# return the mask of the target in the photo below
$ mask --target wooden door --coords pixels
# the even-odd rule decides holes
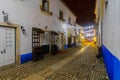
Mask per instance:
[[[33,28],[32,33],[32,46],[33,48],[38,47],[40,47],[40,34],[39,30],[35,29],[36,28]]]
[[[64,35],[65,34],[61,33],[61,39],[62,49],[64,49]]]
[[[43,57],[40,45],[40,29],[34,28],[32,30],[32,49],[33,57],[33,61],[37,61],[41,59],[43,59]]]

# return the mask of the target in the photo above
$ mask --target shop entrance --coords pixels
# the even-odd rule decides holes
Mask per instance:
[[[43,55],[40,43],[40,34],[45,32],[38,28],[33,28],[32,31],[32,49],[33,57],[33,61],[37,61],[43,59]]]

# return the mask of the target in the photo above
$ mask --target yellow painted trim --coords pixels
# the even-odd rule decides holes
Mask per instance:
[[[46,32],[51,32],[51,30],[42,30]]]
[[[98,22],[99,12],[99,5],[101,5],[97,3],[99,3],[99,0],[96,0],[96,4],[94,14],[95,12],[96,17],[95,22],[97,23]]]
[[[103,19],[105,6],[105,0],[101,0],[101,8],[100,6],[101,15],[100,13],[101,21]]]
[[[20,64],[20,26],[16,28],[16,63],[19,64]]]
[[[61,40],[62,45],[62,49],[64,49],[64,33],[61,33],[61,38],[62,42]]]
[[[105,0],[97,0],[96,3],[95,13],[96,15],[96,22],[102,21],[102,20],[104,16],[105,3]]]
[[[9,24],[2,22],[0,22],[0,26],[5,27],[9,27],[17,29],[16,30],[16,37],[15,35],[16,41],[16,57],[15,55],[16,60],[16,62],[15,60],[16,64],[20,64],[20,26],[16,24]]]
[[[8,24],[4,22],[0,22],[1,27],[2,26],[11,27],[15,28],[20,27],[19,25],[15,24],[12,23]]]
[[[52,13],[41,10],[42,13],[48,16],[52,16]]]
[[[46,15],[48,16],[52,16],[52,12],[50,12],[50,2],[51,1],[47,0],[48,4],[48,12],[43,10],[43,0],[42,1],[42,5],[40,5],[41,12]]]

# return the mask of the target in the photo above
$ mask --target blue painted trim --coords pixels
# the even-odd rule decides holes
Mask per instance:
[[[68,45],[66,43],[64,46],[64,49],[68,49]]]
[[[102,51],[105,64],[108,75],[110,80],[120,80],[120,60],[115,56],[103,45],[102,46]]]
[[[22,54],[21,57],[21,64],[23,64],[24,63],[32,60],[32,53],[28,53],[26,54]]]

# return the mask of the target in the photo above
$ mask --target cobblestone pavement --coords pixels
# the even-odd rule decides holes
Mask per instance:
[[[61,54],[53,56],[49,54],[46,55],[44,60],[43,60],[36,62],[29,62],[22,65],[14,65],[7,67],[0,68],[0,80],[22,80],[20,79],[27,80],[61,80],[108,80],[108,79],[105,68],[104,69],[104,64],[102,59],[96,59],[97,50],[96,49],[95,45],[90,45],[92,46],[87,47],[87,49],[83,50],[81,49],[80,51],[80,47],[69,49],[60,52]],[[43,75],[45,76],[42,76]]]
[[[95,46],[91,46],[89,47],[77,57],[71,61],[66,64],[58,70],[51,75],[50,75],[45,79],[48,80],[108,80],[108,79],[104,65],[103,60],[101,59],[96,59],[96,57],[95,57],[97,52]]]
[[[0,80],[20,80],[25,78],[28,77],[28,76],[41,71],[49,66],[54,64],[69,56],[73,54],[77,51],[80,50],[80,47],[75,47],[77,48],[71,48],[64,51],[60,54],[53,56],[49,54],[47,54],[43,60],[36,62],[31,62],[33,61],[20,65],[14,65],[6,67],[0,68]]]

